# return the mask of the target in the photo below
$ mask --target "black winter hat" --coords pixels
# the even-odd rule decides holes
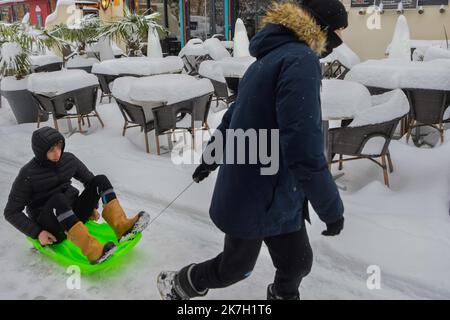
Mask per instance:
[[[338,0],[303,0],[301,3],[303,7],[312,15],[320,26],[322,30],[326,31],[327,35],[327,44],[326,49],[322,56],[326,56],[331,53],[333,49],[337,47],[343,43],[342,39],[333,31],[348,27],[348,15],[344,5]]]
[[[337,0],[303,0],[302,4],[311,14],[315,18],[317,22],[323,29],[327,29],[333,31],[342,28],[346,28],[348,25],[348,15],[344,6],[341,1]]]
[[[61,133],[54,129],[50,127],[43,127],[33,132],[32,139],[32,149],[36,157],[40,161],[47,161],[47,153],[50,148],[57,143],[61,141],[63,142],[63,151],[65,146],[65,141],[64,137]]]

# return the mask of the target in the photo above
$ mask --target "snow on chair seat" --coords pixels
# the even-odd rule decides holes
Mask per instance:
[[[383,170],[385,185],[389,186],[388,168],[391,173],[393,172],[393,166],[389,151],[389,145],[397,126],[401,119],[407,115],[410,109],[408,99],[401,89],[397,89],[372,98],[373,105],[369,108],[361,110],[355,113],[354,119],[347,127],[335,128],[329,130],[329,166],[333,163],[339,163],[339,171],[343,166],[343,162],[352,160],[363,159],[368,159],[380,166]],[[339,155],[339,160],[333,160],[335,155]],[[344,154],[351,158],[343,158]],[[381,158],[381,163],[375,159]]]

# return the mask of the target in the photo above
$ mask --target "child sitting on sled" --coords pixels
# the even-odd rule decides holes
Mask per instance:
[[[65,144],[65,139],[58,131],[49,127],[44,127],[34,132],[32,136],[32,147],[35,157],[22,168],[13,184],[4,213],[6,220],[23,233],[28,236],[39,241],[43,246],[61,242],[67,238],[77,246],[90,262],[94,264],[103,262],[114,253],[117,247],[113,242],[102,244],[90,234],[84,223],[90,219],[97,220],[101,217],[97,210],[100,198],[103,204],[102,217],[113,229],[119,241],[123,241],[132,237],[146,228],[150,219],[149,213],[142,212],[129,219],[120,205],[113,188],[107,177],[103,175],[94,176],[82,162],[72,153],[64,152]],[[80,195],[78,189],[71,185],[72,178],[84,183],[84,190]],[[22,211],[26,207],[26,214]]]

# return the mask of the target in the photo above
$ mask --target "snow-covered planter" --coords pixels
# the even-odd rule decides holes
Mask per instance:
[[[19,80],[14,76],[10,76],[2,79],[1,84],[1,94],[7,101],[15,117],[18,124],[25,123],[31,123],[38,121],[39,107],[36,103],[27,89],[28,76],[25,77]],[[40,121],[48,121],[48,115],[41,115]]]
[[[13,42],[5,42],[1,48],[1,72],[4,77],[1,82],[1,95],[5,97],[16,119],[19,124],[23,123],[38,122],[39,107],[33,99],[30,93],[26,90],[28,81],[27,74],[30,66],[30,62],[28,57],[28,53],[20,44]],[[40,121],[46,121],[49,117],[43,116]]]

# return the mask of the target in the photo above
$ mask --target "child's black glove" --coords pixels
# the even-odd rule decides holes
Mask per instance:
[[[322,231],[322,235],[327,236],[334,236],[340,234],[344,227],[344,217],[342,217],[342,218],[332,223],[327,223],[327,230]]]

